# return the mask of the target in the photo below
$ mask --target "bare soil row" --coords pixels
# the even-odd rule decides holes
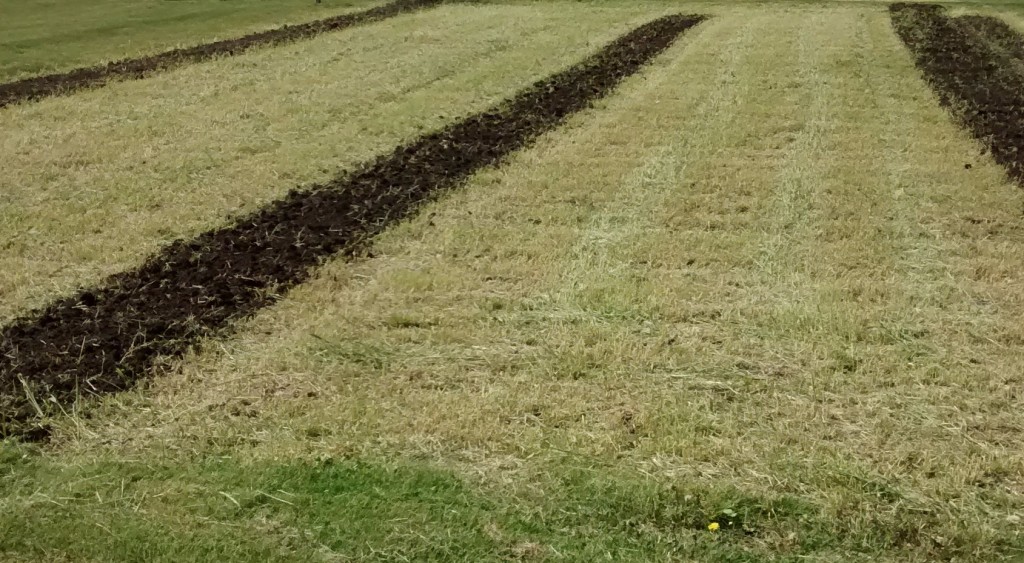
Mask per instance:
[[[974,15],[965,15],[955,19],[966,25],[979,36],[981,40],[989,42],[991,46],[1003,51],[1005,55],[1012,57],[1019,60],[1024,60],[1024,37],[1004,21],[993,17]]]
[[[166,70],[219,57],[236,55],[256,47],[280,45],[357,25],[383,20],[403,13],[437,5],[442,0],[395,0],[385,5],[363,11],[295,25],[289,25],[236,38],[176,49],[145,57],[124,59],[103,65],[75,69],[65,72],[33,77],[0,84],[0,108],[15,103],[75,92],[84,89],[101,86],[115,80],[141,79]]]
[[[457,186],[481,168],[496,165],[602,97],[668,47],[683,32],[701,21],[702,17],[675,15],[656,19],[616,39],[595,54],[564,71],[541,80],[501,104],[412,141],[330,182],[292,191],[286,197],[230,225],[169,245],[139,268],[113,276],[97,287],[89,288],[21,318],[0,332],[0,434],[43,439],[47,430],[38,424],[38,411],[56,412],[82,395],[100,395],[127,389],[146,377],[161,358],[180,355],[199,340],[229,329],[233,322],[273,303],[283,292],[309,278],[320,261],[335,255],[351,257],[363,252],[374,235],[416,212],[424,203]]]
[[[1024,184],[1024,76],[1021,72],[1021,56],[1024,52],[1024,38],[999,19],[982,16],[949,17],[944,8],[935,5],[898,3],[889,6],[894,29],[912,53],[916,64],[941,102],[988,150],[996,161],[1005,167],[1010,177]]]

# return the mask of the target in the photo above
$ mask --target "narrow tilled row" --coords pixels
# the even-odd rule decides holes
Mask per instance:
[[[989,150],[996,161],[1005,167],[1010,177],[1024,184],[1024,78],[1019,71],[1019,63],[1013,52],[1020,39],[1014,31],[1000,21],[985,17],[949,18],[941,6],[899,3],[889,6],[894,29],[914,56],[915,62],[940,100]]]
[[[1003,20],[987,16],[975,15],[958,16],[955,21],[965,24],[977,34],[982,41],[987,41],[997,48],[1002,50],[1007,55],[1020,61],[1024,61],[1024,37]]]
[[[372,236],[415,212],[424,202],[461,183],[480,168],[495,165],[601,97],[672,44],[681,33],[701,21],[702,17],[674,15],[660,18],[627,33],[577,65],[538,82],[502,104],[417,139],[333,181],[290,193],[287,197],[229,226],[172,244],[136,270],[113,276],[101,285],[55,303],[21,319],[0,332],[0,432],[32,438],[46,435],[34,420],[39,410],[54,411],[53,401],[64,406],[80,394],[103,394],[125,389],[147,375],[158,358],[181,354],[197,341],[272,303],[281,292],[307,279],[322,259],[337,254],[351,256],[363,251]]]
[[[12,82],[0,84],[0,107],[19,102],[39,99],[103,85],[114,80],[141,79],[162,71],[188,64],[200,62],[219,57],[236,55],[255,47],[278,45],[357,25],[378,21],[407,12],[437,5],[442,0],[395,0],[388,4],[364,11],[295,25],[290,25],[231,39],[177,49],[145,57],[126,59],[98,66],[80,68],[65,72],[28,78]]]

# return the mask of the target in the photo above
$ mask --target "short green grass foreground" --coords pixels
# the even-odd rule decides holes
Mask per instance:
[[[605,467],[587,466],[590,460],[565,458],[542,477],[510,484],[471,483],[451,472],[424,463],[324,458],[317,460],[244,464],[228,459],[207,459],[186,467],[165,462],[109,461],[80,466],[56,465],[28,447],[11,446],[4,451],[1,493],[6,497],[0,522],[5,535],[0,546],[6,553],[32,554],[49,560],[65,558],[170,561],[369,559],[380,560],[529,560],[566,557],[581,560],[663,559],[681,556],[721,561],[764,561],[783,551],[799,552],[885,550],[915,539],[929,523],[926,515],[901,512],[902,495],[887,485],[849,475],[836,476],[842,485],[864,496],[863,507],[875,512],[868,521],[839,522],[822,519],[822,509],[793,495],[752,496],[727,483],[666,483]],[[975,538],[951,536],[950,542],[961,545]]]
[[[155,76],[0,109],[0,328],[44,305],[139,265],[164,246],[211,229],[505,100],[540,79],[566,69],[636,27],[668,13],[709,16],[587,110],[377,236],[365,254],[333,257],[278,301],[184,355],[160,361],[144,385],[98,398],[80,381],[81,402],[51,407],[49,442],[0,441],[0,561],[980,561],[1024,560],[1024,192],[941,104],[893,28],[887,4],[870,2],[607,2],[452,2],[297,42],[186,66]],[[41,24],[45,3],[1,0],[0,72],[18,77],[224,37],[373,3],[149,2],[51,3],[67,26]],[[1024,10],[1014,4],[943,4],[948,15],[991,15],[1024,32]],[[132,52],[102,39],[104,21],[133,37],[166,38]],[[139,27],[127,22],[142,12],[164,14]],[[101,15],[89,6],[120,6]]]

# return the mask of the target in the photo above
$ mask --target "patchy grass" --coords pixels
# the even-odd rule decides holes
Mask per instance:
[[[224,458],[197,460],[185,468],[165,461],[108,461],[77,465],[60,464],[27,448],[8,443],[0,449],[1,530],[0,556],[54,560],[165,561],[281,560],[285,561],[437,559],[475,561],[483,560],[608,559],[696,557],[727,561],[762,561],[796,555],[803,549],[890,541],[901,529],[879,538],[821,526],[813,518],[818,508],[789,495],[752,496],[727,484],[666,484],[638,474],[560,463],[548,476],[517,491],[470,482],[450,471],[422,463],[322,458],[314,461],[281,461],[244,464]]]
[[[504,167],[479,174],[466,187],[380,238],[371,257],[353,264],[338,260],[225,342],[212,342],[144,389],[109,398],[83,415],[56,419],[55,443],[42,453],[5,444],[0,542],[8,558],[340,559],[687,559],[728,561],[985,561],[1019,558],[1024,551],[1024,420],[1021,409],[1024,195],[938,105],[893,32],[884,4],[671,6],[675,10],[715,14],[619,91]],[[228,74],[265,113],[285,104],[266,125],[294,132],[251,182],[221,164],[201,182],[152,181],[150,195],[165,185],[182,186],[162,208],[183,208],[171,228],[230,186],[267,190],[257,197],[238,193],[197,224],[318,174],[314,161],[343,166],[446,118],[426,116],[464,112],[574,58],[635,21],[664,13],[663,3],[594,10],[579,3],[508,7],[446,7],[451,27],[426,12],[345,34],[401,71],[351,90],[383,88],[439,59],[468,74],[459,58],[445,59],[473,37],[509,33],[508,59],[465,57],[488,69],[394,104],[367,99],[351,116],[371,115],[358,127],[302,136],[302,127],[325,122],[312,99],[252,93],[242,65]],[[149,151],[172,170],[217,144],[185,137],[187,152],[152,150],[155,139],[132,145],[129,120],[109,123],[105,136],[123,135],[118,150]],[[58,244],[2,253],[8,288],[24,288],[56,275],[27,260]],[[69,129],[103,99],[97,91],[58,101],[45,114]],[[421,50],[386,47],[380,29],[400,29],[411,21],[432,22]],[[262,81],[284,72],[294,48],[257,54]],[[116,226],[114,213],[100,222],[100,242],[146,229],[142,213],[130,227]],[[195,112],[180,123],[203,122],[211,136],[239,130],[242,119],[220,122]],[[166,132],[180,102],[138,120]],[[148,182],[145,174],[101,163],[91,164],[126,182]],[[55,293],[103,268],[82,267],[45,291]],[[70,262],[114,268],[135,256],[127,249],[120,257]],[[294,71],[342,87],[350,75]],[[59,190],[51,200],[57,207],[90,190]],[[9,292],[18,308],[46,294]],[[70,221],[56,236],[69,240],[86,225]],[[19,196],[7,209],[43,210]],[[190,80],[181,97],[197,96],[205,86]],[[449,99],[449,84],[471,84]],[[10,164],[0,178],[27,173]],[[265,187],[283,169],[289,180]],[[126,247],[159,239],[145,234]]]
[[[328,17],[377,4],[372,0],[324,0],[318,5],[312,0],[160,0],[148,1],[126,0],[91,0],[85,3],[54,0],[0,0],[0,82],[163,51],[174,48],[234,37],[283,25]]]
[[[71,467],[57,465],[13,449],[8,453],[2,489],[5,497],[0,554],[18,554],[56,560],[77,559],[178,561],[183,560],[323,560],[327,554],[387,560],[397,557],[436,558],[453,552],[485,555],[493,545],[482,528],[490,506],[452,475],[438,470],[344,461],[314,463],[296,462],[244,465],[228,460],[210,460],[182,468],[174,465],[110,462]],[[12,476],[30,468],[36,478],[29,483]]]

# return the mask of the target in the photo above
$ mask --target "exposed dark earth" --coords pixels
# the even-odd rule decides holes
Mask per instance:
[[[80,396],[100,395],[127,389],[153,372],[160,359],[180,355],[203,338],[230,330],[231,324],[275,302],[288,289],[310,278],[318,264],[330,256],[356,256],[365,251],[375,234],[415,213],[422,205],[461,183],[483,167],[495,166],[612,90],[667,48],[686,30],[703,20],[700,16],[673,15],[654,20],[625,34],[573,67],[541,80],[494,107],[412,141],[326,183],[294,190],[284,198],[230,225],[169,245],[135,270],[124,272],[14,321],[0,332],[0,434],[40,440],[48,434],[39,417],[68,406]]]

